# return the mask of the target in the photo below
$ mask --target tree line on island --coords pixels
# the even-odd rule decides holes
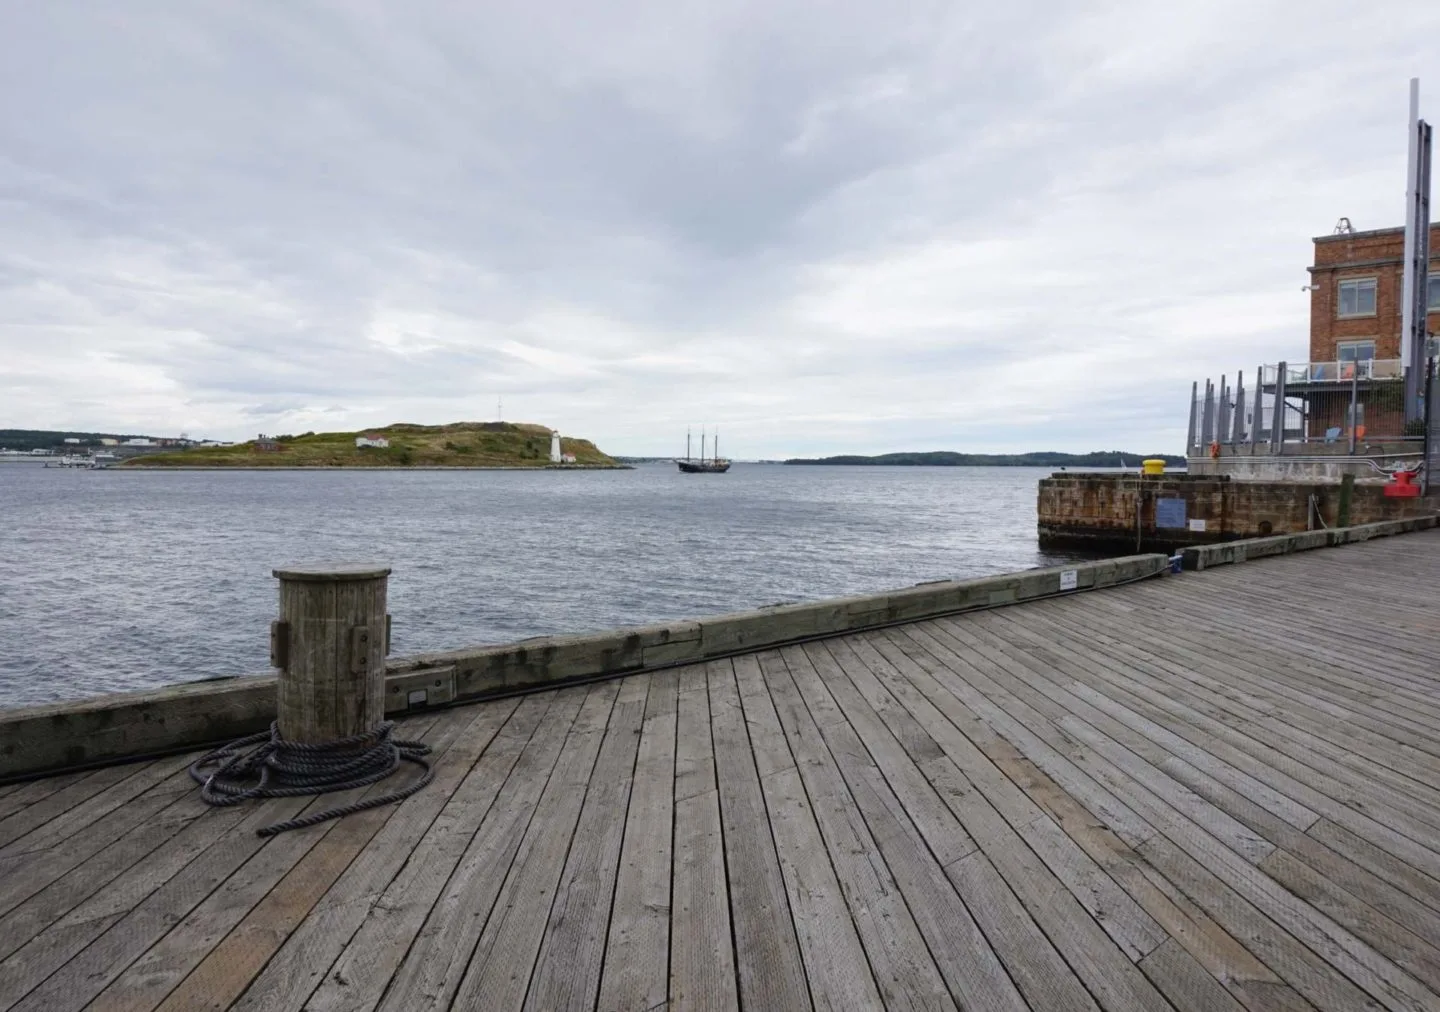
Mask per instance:
[[[1142,454],[1117,451],[1098,451],[1082,454],[1042,451],[1017,454],[977,454],[948,451],[890,453],[872,456],[854,455],[841,455],[818,458],[793,458],[783,461],[788,465],[869,465],[892,466],[1022,466],[1045,467],[1137,467],[1143,459],[1163,459],[1167,466],[1185,466],[1186,457],[1163,454]]]

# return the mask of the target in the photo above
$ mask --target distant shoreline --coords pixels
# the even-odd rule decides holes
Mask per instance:
[[[539,466],[511,465],[271,465],[143,465],[132,466],[110,465],[86,470],[158,473],[181,471],[236,471],[259,472],[281,471],[294,472],[326,472],[347,471],[360,472],[383,471],[578,471],[609,471],[634,469],[632,465],[620,464],[578,464],[574,465],[543,465]]]
[[[1084,454],[1069,454],[1045,451],[1017,454],[966,454],[950,451],[902,452],[872,456],[842,455],[820,458],[792,458],[784,461],[784,465],[825,466],[907,466],[950,467],[965,466],[988,467],[1100,467],[1139,468],[1145,459],[1162,459],[1168,467],[1185,467],[1187,458],[1177,455],[1124,453],[1116,451],[1100,451]]]

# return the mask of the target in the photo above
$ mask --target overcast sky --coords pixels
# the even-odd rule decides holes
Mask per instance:
[[[1181,449],[1191,379],[1306,355],[1310,242],[1346,214],[1360,230],[1401,224],[1408,78],[1422,77],[1422,111],[1440,120],[1440,4],[1236,1],[1048,3],[547,2],[14,0],[0,4],[0,426],[118,430],[216,437],[495,418],[541,422],[628,455],[678,453],[687,425],[720,425],[723,451],[742,457],[898,450]]]

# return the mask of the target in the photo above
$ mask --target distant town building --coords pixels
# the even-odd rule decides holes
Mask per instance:
[[[561,454],[560,462],[568,464],[572,464],[576,463],[576,457],[572,454]]]
[[[257,452],[278,452],[280,448],[278,443],[273,437],[269,437],[263,434],[259,434],[254,442],[254,447]]]
[[[101,445],[106,446],[117,446],[120,442],[118,439],[109,437],[102,437],[100,440]]]
[[[390,444],[387,438],[382,435],[375,433],[367,433],[356,437],[355,444],[357,448],[388,448]]]
[[[155,445],[149,438],[143,437],[134,437],[124,441],[124,445],[131,446],[137,446],[146,447]]]
[[[78,445],[82,442],[79,438],[73,437],[67,437],[62,441],[66,444],[73,445]]]

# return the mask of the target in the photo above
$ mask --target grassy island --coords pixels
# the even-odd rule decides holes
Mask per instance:
[[[357,432],[311,433],[266,437],[228,446],[196,446],[179,451],[148,454],[126,460],[122,466],[129,468],[206,467],[452,467],[540,468],[557,467],[624,467],[587,440],[562,437],[562,453],[575,459],[556,466],[550,459],[552,429],[536,424],[496,422],[460,422],[434,426],[401,423]],[[361,436],[385,445],[358,445]]]

